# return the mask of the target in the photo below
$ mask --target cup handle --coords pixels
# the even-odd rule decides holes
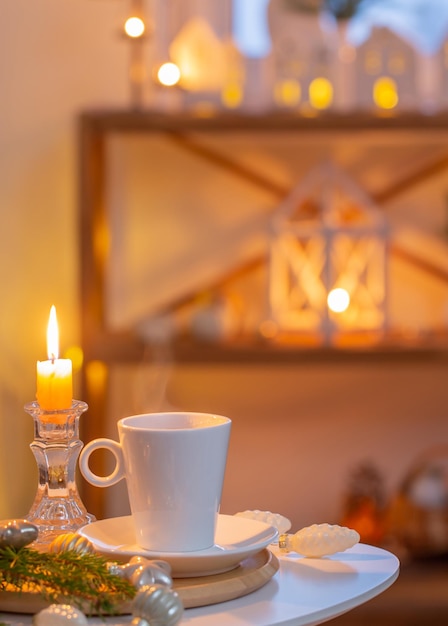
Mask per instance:
[[[113,440],[105,438],[99,438],[92,441],[85,445],[80,455],[79,462],[80,471],[85,479],[94,486],[103,487],[111,486],[119,482],[125,476],[123,455],[121,447],[119,443]],[[111,474],[104,476],[99,476],[93,473],[89,466],[89,460],[91,453],[98,449],[106,449],[110,451],[115,458],[115,467]]]

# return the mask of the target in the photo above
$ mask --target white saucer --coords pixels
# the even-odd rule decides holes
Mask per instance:
[[[278,538],[278,529],[259,521],[231,515],[218,515],[215,545],[209,549],[193,552],[177,553],[157,552],[146,550],[135,544],[135,533],[131,516],[117,517],[93,522],[80,529],[78,533],[91,541],[96,551],[105,556],[118,561],[127,561],[133,556],[140,556],[151,559],[161,559],[168,562],[172,569],[172,576],[176,578],[204,576],[216,574],[228,571],[237,567],[241,561],[260,551]]]

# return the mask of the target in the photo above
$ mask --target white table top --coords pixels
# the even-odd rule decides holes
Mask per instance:
[[[392,554],[382,549],[363,544],[359,544],[345,552],[319,559],[304,558],[294,553],[282,555],[273,550],[280,557],[280,570],[264,587],[242,598],[210,606],[186,610],[180,624],[184,626],[284,626],[311,626],[322,623],[356,607],[378,595],[390,586],[398,577],[400,561]],[[0,620],[8,624],[27,625],[32,624],[32,617],[28,616],[0,613]],[[116,626],[128,624],[132,621],[131,615],[103,620],[97,618],[89,620],[89,624]]]

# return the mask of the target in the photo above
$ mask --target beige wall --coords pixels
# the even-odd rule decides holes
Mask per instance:
[[[0,30],[0,278],[1,292],[0,335],[0,518],[26,515],[32,500],[36,485],[35,464],[28,446],[32,436],[31,418],[23,412],[23,404],[34,399],[35,389],[35,360],[45,358],[45,330],[51,303],[56,305],[59,319],[62,350],[78,341],[78,320],[76,182],[76,115],[84,108],[127,105],[127,47],[117,34],[124,3],[120,0],[3,0],[1,9]]]

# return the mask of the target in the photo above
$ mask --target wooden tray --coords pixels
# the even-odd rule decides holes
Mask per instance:
[[[241,562],[239,566],[231,571],[215,575],[192,578],[174,579],[173,586],[181,598],[184,608],[190,608],[215,604],[244,596],[260,588],[268,582],[279,569],[279,563],[277,557],[267,549],[265,549]],[[48,603],[36,592],[0,591],[0,611],[13,613],[34,614],[47,607]],[[132,610],[130,601],[118,607],[117,614],[130,614]]]
[[[270,580],[279,569],[279,562],[276,556],[266,548],[260,552],[244,560],[237,568],[225,573],[209,576],[193,578],[175,579],[173,586],[180,596],[182,600],[184,608],[190,608],[215,604],[244,596],[260,588]]]

